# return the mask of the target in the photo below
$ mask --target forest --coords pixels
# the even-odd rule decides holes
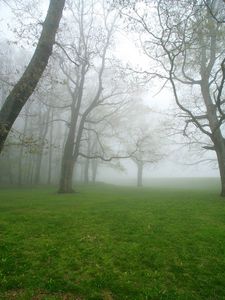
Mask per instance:
[[[224,279],[225,275],[225,209],[224,205],[225,185],[225,2],[221,0],[72,0],[1,0],[0,5],[0,266],[0,299],[196,299],[225,299]]]

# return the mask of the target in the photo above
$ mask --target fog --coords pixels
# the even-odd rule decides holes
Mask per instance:
[[[188,7],[180,5],[180,9],[190,14],[190,23],[186,23],[186,18],[178,14],[179,7],[171,7],[172,13],[168,15],[167,1],[138,4],[97,1],[68,1],[56,38],[57,41],[47,67],[34,92],[21,111],[6,141],[0,160],[0,185],[27,185],[50,184],[59,185],[60,192],[71,192],[78,182],[92,183],[101,182],[123,185],[167,185],[165,178],[172,178],[169,182],[173,185],[183,186],[183,181],[176,181],[176,178],[216,177],[218,181],[222,170],[218,166],[220,141],[224,136],[224,107],[223,70],[221,66],[224,61],[224,25],[217,26],[218,11],[212,11],[213,15],[208,14],[203,6],[197,6],[194,16]],[[0,78],[1,106],[23,73],[30,60],[38,41],[47,9],[45,1],[30,1],[1,1],[0,61],[1,69]],[[209,105],[216,108],[214,116],[210,115]],[[193,186],[193,181],[187,180],[187,185]],[[169,23],[163,23],[168,17]],[[208,72],[207,82],[204,76]]]
[[[100,299],[104,300],[127,299],[225,299],[224,279],[225,275],[225,201],[225,0],[5,0],[0,0],[0,282],[0,299]]]

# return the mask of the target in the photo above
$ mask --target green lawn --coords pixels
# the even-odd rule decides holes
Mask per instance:
[[[152,188],[129,188],[106,185],[80,186],[77,193],[72,195],[58,195],[51,189],[44,188],[16,190],[1,189],[0,194],[0,299],[103,299],[107,300],[118,299],[205,299],[225,299],[225,201],[220,198],[216,189],[200,190],[184,190]]]

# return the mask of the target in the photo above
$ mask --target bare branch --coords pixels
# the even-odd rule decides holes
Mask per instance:
[[[71,62],[76,66],[79,67],[79,64],[71,58],[65,49],[59,42],[55,42],[56,45],[64,52],[66,56],[69,60]]]

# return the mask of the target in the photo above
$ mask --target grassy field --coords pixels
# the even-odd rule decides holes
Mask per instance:
[[[58,195],[53,188],[21,189],[1,189],[0,194],[0,299],[103,299],[107,300],[118,299],[207,299],[216,300],[225,299],[225,201],[218,196],[218,190],[212,188],[206,191],[199,189],[188,190],[174,189],[118,187],[106,185],[80,186],[77,193],[72,195]]]

